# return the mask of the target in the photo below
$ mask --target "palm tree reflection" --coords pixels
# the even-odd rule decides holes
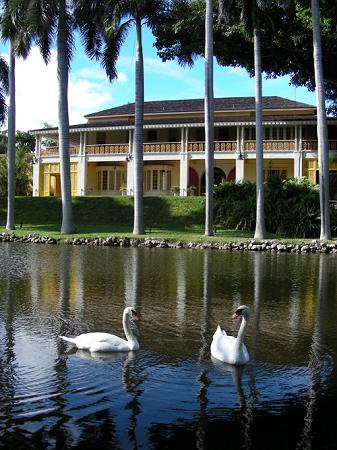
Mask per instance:
[[[312,336],[309,357],[308,367],[310,375],[310,380],[308,388],[308,399],[306,403],[306,414],[304,418],[304,426],[302,434],[296,448],[303,449],[301,448],[311,449],[312,429],[314,417],[317,401],[321,394],[322,386],[322,379],[324,370],[328,355],[323,344],[323,321],[325,313],[325,306],[330,294],[329,289],[328,275],[330,259],[324,255],[320,255],[319,263],[318,287],[315,314],[315,324]]]
[[[199,407],[200,408],[199,415],[199,421],[196,434],[196,444],[198,449],[202,449],[205,448],[205,439],[208,420],[207,413],[208,398],[207,397],[207,390],[210,383],[208,376],[208,371],[204,363],[209,356],[209,343],[207,339],[209,328],[209,306],[212,296],[212,282],[211,278],[212,270],[211,266],[212,262],[212,256],[209,251],[204,251],[203,282],[203,292],[201,318],[200,323],[201,321],[201,346],[199,352],[199,363],[201,367],[201,371],[197,379],[200,386],[198,393]]]

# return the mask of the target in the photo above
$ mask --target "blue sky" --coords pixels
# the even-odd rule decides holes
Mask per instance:
[[[121,51],[120,57],[117,65],[119,76],[115,83],[109,83],[102,68],[98,62],[88,60],[78,39],[69,79],[69,115],[71,124],[82,123],[86,121],[83,115],[134,101],[134,70],[136,39],[135,33],[131,32]],[[56,51],[52,52],[51,62],[46,68],[36,47],[26,61],[17,61],[16,79],[17,89],[17,129],[25,130],[43,127],[44,122],[57,126],[57,118]],[[197,59],[193,68],[181,67],[174,61],[162,63],[153,47],[153,39],[150,32],[144,27],[144,56],[145,100],[202,98],[204,94],[204,62],[202,58]],[[248,76],[244,69],[219,67],[215,62],[214,67],[214,93],[215,97],[244,96],[254,96],[254,80]],[[263,95],[276,95],[311,104],[316,104],[315,94],[309,92],[304,88],[297,88],[290,86],[288,76],[273,80],[263,80]],[[2,45],[1,49],[3,54],[7,54],[7,48]]]

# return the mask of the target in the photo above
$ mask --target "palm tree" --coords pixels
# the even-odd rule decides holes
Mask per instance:
[[[261,53],[260,9],[265,7],[268,3],[274,0],[232,0],[225,2],[225,0],[219,0],[219,20],[225,17],[228,20],[238,21],[235,9],[232,8],[234,3],[241,10],[241,21],[249,39],[253,38],[254,50],[254,67],[255,89],[255,117],[256,139],[256,225],[254,238],[259,239],[265,238],[266,233],[264,207],[264,184],[263,161],[263,133],[262,110],[262,76]]]
[[[137,43],[135,69],[135,116],[134,147],[134,221],[133,234],[144,234],[143,215],[143,137],[144,79],[142,37],[142,27],[145,23],[152,30],[166,4],[166,0],[90,0],[78,0],[77,5],[78,20],[81,25],[82,34],[87,52],[93,57],[100,59],[110,81],[116,79],[117,75],[116,64],[120,50],[132,26],[135,25]],[[87,17],[91,17],[91,24],[83,24]]]
[[[8,139],[7,144],[8,174],[7,181],[8,179],[7,204],[7,215],[6,230],[14,230],[15,226],[14,217],[15,182],[15,133],[16,129],[15,122],[16,116],[15,93],[15,58],[13,42],[11,38],[9,41],[9,95],[8,118],[8,128],[7,135]]]
[[[40,48],[43,57],[46,63],[50,60],[50,48],[53,40],[56,34],[57,60],[58,96],[59,146],[61,187],[62,207],[62,218],[61,233],[68,234],[74,232],[71,192],[70,160],[69,145],[69,124],[68,101],[68,75],[73,47],[73,33],[75,26],[73,14],[74,5],[74,1],[66,0],[21,0],[26,9],[26,17],[29,24],[30,32],[35,36]]]
[[[329,166],[328,143],[328,138],[325,103],[325,94],[323,70],[323,64],[321,40],[320,15],[319,0],[311,0],[312,25],[313,29],[313,47],[314,67],[316,88],[317,106],[317,124],[318,146],[319,179],[320,191],[320,200],[321,222],[320,239],[328,240],[331,239],[329,196]]]
[[[253,30],[254,52],[254,66],[255,88],[255,116],[256,138],[256,225],[254,238],[259,239],[264,239],[266,236],[265,218],[264,207],[264,183],[263,160],[263,124],[262,117],[263,113],[262,96],[262,76],[261,53],[261,36],[260,29],[259,6],[254,2],[252,8]]]
[[[205,168],[206,190],[205,232],[205,236],[212,236],[214,232],[213,229],[213,195],[214,173],[214,106],[213,83],[213,0],[206,0],[205,34],[205,119]]]
[[[26,28],[22,19],[22,11],[15,1],[11,2],[7,1],[2,1],[1,33],[2,37],[9,42],[8,84],[6,83],[8,87],[9,101],[7,123],[8,128],[7,133],[7,184],[7,215],[6,230],[14,230],[15,226],[14,215],[15,191],[15,156],[16,110],[15,93],[16,89],[15,84],[15,65],[16,55],[26,57],[30,47],[30,38]],[[2,110],[1,117],[2,123],[4,119],[4,108],[0,106]],[[2,62],[1,73],[6,70]],[[2,94],[0,97],[0,104],[4,101]]]

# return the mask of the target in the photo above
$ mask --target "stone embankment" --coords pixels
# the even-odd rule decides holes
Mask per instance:
[[[63,239],[57,240],[53,238],[36,234],[30,234],[26,236],[17,236],[12,233],[0,233],[0,242],[36,243],[39,244],[59,244],[80,245],[103,246],[132,247],[163,248],[207,249],[249,251],[272,252],[295,253],[337,253],[337,241],[321,242],[317,240],[313,240],[309,242],[297,244],[286,243],[275,240],[248,240],[236,242],[220,243],[213,242],[211,243],[204,243],[176,241],[176,242],[166,240],[147,238],[141,239],[137,238],[119,237],[110,236],[105,238],[101,237],[91,238],[84,238],[78,237],[71,239]]]

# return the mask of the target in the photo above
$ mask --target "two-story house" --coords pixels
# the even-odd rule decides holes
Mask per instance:
[[[205,192],[204,99],[149,101],[144,104],[144,195],[171,195],[175,192],[184,197],[192,192],[199,196]],[[133,160],[134,104],[131,103],[86,115],[87,123],[70,126],[70,148],[72,195],[133,195]],[[276,96],[263,97],[264,153],[264,168],[265,176],[276,173],[284,177],[308,177],[314,184],[318,181],[317,129],[316,107]],[[214,168],[215,185],[224,180],[238,181],[247,180],[255,181],[256,168],[255,141],[255,101],[253,97],[215,98],[214,105]],[[57,142],[58,128],[45,128],[32,131],[36,138],[36,148],[33,170],[33,196],[60,195],[60,169]],[[330,165],[331,177],[337,170],[337,119],[328,118]],[[49,145],[54,140],[54,145]]]

